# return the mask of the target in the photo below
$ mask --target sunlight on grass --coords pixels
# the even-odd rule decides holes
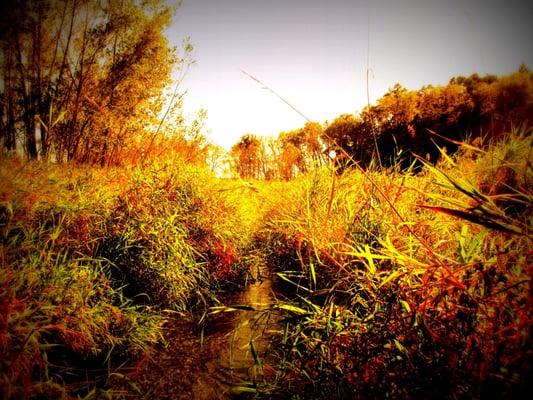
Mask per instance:
[[[268,345],[260,350],[253,348],[255,381],[235,389],[260,396],[335,398],[376,396],[407,397],[449,396],[484,397],[492,391],[511,397],[526,385],[532,351],[529,335],[531,316],[532,142],[531,129],[518,129],[508,137],[481,148],[466,144],[453,156],[447,155],[435,166],[423,161],[424,168],[416,173],[395,168],[339,171],[334,166],[323,166],[287,182],[218,179],[205,169],[169,157],[130,169],[69,167],[4,158],[0,167],[2,211],[1,280],[0,381],[4,398],[117,397],[125,390],[142,393],[142,389],[119,368],[149,354],[163,339],[167,319],[193,312],[201,320],[225,311],[255,312],[254,321],[277,321],[265,329]],[[217,295],[259,278],[259,268],[278,272],[274,284],[277,295],[271,304],[226,307],[218,302]]]
[[[278,275],[290,288],[287,298],[274,305],[284,319],[284,328],[272,338],[272,351],[278,359],[276,381],[265,382],[264,390],[271,393],[292,393],[303,397],[332,398],[388,396],[397,397],[446,397],[451,394],[472,397],[485,397],[492,391],[512,396],[526,385],[532,351],[528,333],[532,323],[530,302],[531,274],[531,177],[531,131],[523,129],[473,155],[468,149],[434,167],[428,164],[423,172],[415,176],[408,173],[361,171],[346,172],[338,177],[326,170],[292,181],[261,232],[267,255],[279,271]],[[372,190],[372,184],[379,185],[382,194]]]

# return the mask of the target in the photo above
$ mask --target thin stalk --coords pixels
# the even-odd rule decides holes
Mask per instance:
[[[332,138],[325,133],[324,135],[342,154],[344,156],[349,159],[370,183],[372,187],[385,201],[390,207],[393,212],[399,219],[407,230],[429,253],[434,259],[437,264],[447,269],[444,263],[442,262],[443,256],[436,253],[429,244],[416,234],[406,222],[406,220],[400,213],[385,193],[379,186],[351,155]],[[289,102],[254,76],[242,70],[241,71],[247,76],[261,85],[265,89],[269,91],[288,105],[300,115],[305,118],[308,122],[312,122],[305,115]]]

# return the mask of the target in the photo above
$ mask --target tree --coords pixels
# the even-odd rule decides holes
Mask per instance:
[[[482,134],[493,136],[509,130],[513,125],[522,124],[532,124],[531,115],[533,115],[533,75],[525,65],[521,65],[516,73],[499,78],[493,75],[487,75],[481,78],[477,73],[467,77],[455,77],[449,83],[464,86],[472,101],[473,105],[467,129],[475,136]]]
[[[261,141],[255,136],[251,134],[247,134],[240,138],[239,142],[232,147],[230,153],[232,157],[236,171],[242,178],[261,178],[261,159],[260,155],[261,151]]]
[[[327,159],[326,151],[326,147],[323,136],[324,134],[324,128],[319,122],[307,122],[300,130],[299,134],[302,136],[302,140],[304,157],[308,169],[316,165],[321,165],[325,163]]]
[[[323,138],[323,129],[322,125],[316,122],[308,122],[302,128],[287,132],[281,132],[278,137],[278,144],[280,148],[279,156],[281,157],[280,170],[284,179],[289,179],[295,176],[299,173],[304,173],[310,170],[316,166],[326,163],[326,145]]]
[[[175,50],[169,46],[163,30],[171,23],[172,9],[162,0],[110,0],[99,2],[87,0],[45,0],[39,1],[9,0],[9,5],[0,18],[0,38],[3,85],[1,95],[0,115],[2,120],[4,146],[10,150],[13,146],[13,137],[22,134],[25,142],[25,151],[29,158],[37,158],[40,137],[40,154],[44,159],[51,155],[58,160],[67,160],[104,165],[119,163],[122,156],[133,145],[139,142],[138,136],[149,135],[165,104],[164,89],[170,82],[173,67],[186,68],[190,61],[191,45],[185,44],[185,57],[178,58]]]
[[[220,146],[213,144],[208,144],[207,151],[206,162],[210,170],[220,176],[223,176],[227,175],[226,167],[228,159],[227,160],[228,155],[226,151]]]
[[[359,163],[360,166],[365,167],[370,163],[375,148],[372,127],[370,121],[365,122],[361,118],[351,114],[343,114],[338,117],[326,127],[324,136],[327,144],[327,153],[333,151],[337,154],[336,161],[338,166],[346,167],[352,164],[352,160]],[[347,154],[351,159],[346,157]]]
[[[418,113],[412,123],[415,127],[416,133],[412,146],[412,150],[415,154],[423,156],[428,159],[436,162],[440,156],[440,152],[435,144],[442,148],[443,147],[454,151],[456,147],[449,141],[443,140],[437,136],[431,134],[433,132],[451,139],[460,140],[466,131],[474,105],[468,93],[464,87],[460,85],[451,83],[445,86],[436,86],[438,87],[427,86],[419,90],[418,102],[417,105]]]

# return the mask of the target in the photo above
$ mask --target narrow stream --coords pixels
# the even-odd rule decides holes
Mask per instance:
[[[197,323],[184,319],[177,319],[171,323],[165,336],[168,346],[155,352],[151,357],[142,361],[134,373],[134,380],[142,386],[141,391],[148,394],[147,398],[156,399],[229,399],[245,397],[242,392],[240,397],[235,387],[242,386],[252,387],[259,371],[251,350],[250,342],[252,342],[256,353],[261,356],[266,347],[267,325],[272,325],[263,310],[273,303],[272,281],[268,273],[261,271],[259,277],[241,292],[229,294],[220,299],[225,306],[239,305],[253,307],[256,311],[221,312],[208,317],[204,327],[202,341],[202,330]]]

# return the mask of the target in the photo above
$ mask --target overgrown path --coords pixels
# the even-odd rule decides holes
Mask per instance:
[[[164,345],[158,345],[132,368],[125,371],[129,385],[121,387],[134,396],[162,399],[226,399],[250,395],[255,391],[258,379],[262,380],[266,374],[263,363],[270,330],[276,327],[275,317],[266,310],[273,304],[275,295],[272,281],[273,269],[267,267],[264,260],[250,244],[238,256],[243,260],[232,260],[246,265],[245,280],[237,290],[221,290],[216,296],[217,302],[211,307],[195,314],[187,313],[170,317],[164,329]],[[246,221],[238,227],[242,232],[236,232],[236,236],[248,237],[257,233],[248,231],[257,225],[267,206],[251,183],[230,188],[229,194],[234,197],[236,192],[242,194],[231,199],[238,210],[247,214],[242,218]]]
[[[224,395],[233,384],[248,384],[254,362],[250,354],[249,338],[257,333],[240,317],[254,313],[241,311],[208,314],[200,325],[199,318],[213,306],[223,307],[238,304],[259,309],[269,303],[270,287],[267,273],[256,275],[262,259],[254,251],[254,236],[262,216],[255,188],[241,181],[220,181],[204,169],[173,160],[131,170],[81,168],[8,159],[0,162],[0,178],[5,183],[0,189],[1,209],[7,218],[0,221],[0,285],[0,388],[3,398],[65,398],[72,395],[88,399],[108,396],[120,398],[123,392],[126,396],[168,398],[184,397],[217,398]],[[224,287],[233,287],[233,292],[223,291]],[[235,337],[231,333],[241,324]]]

